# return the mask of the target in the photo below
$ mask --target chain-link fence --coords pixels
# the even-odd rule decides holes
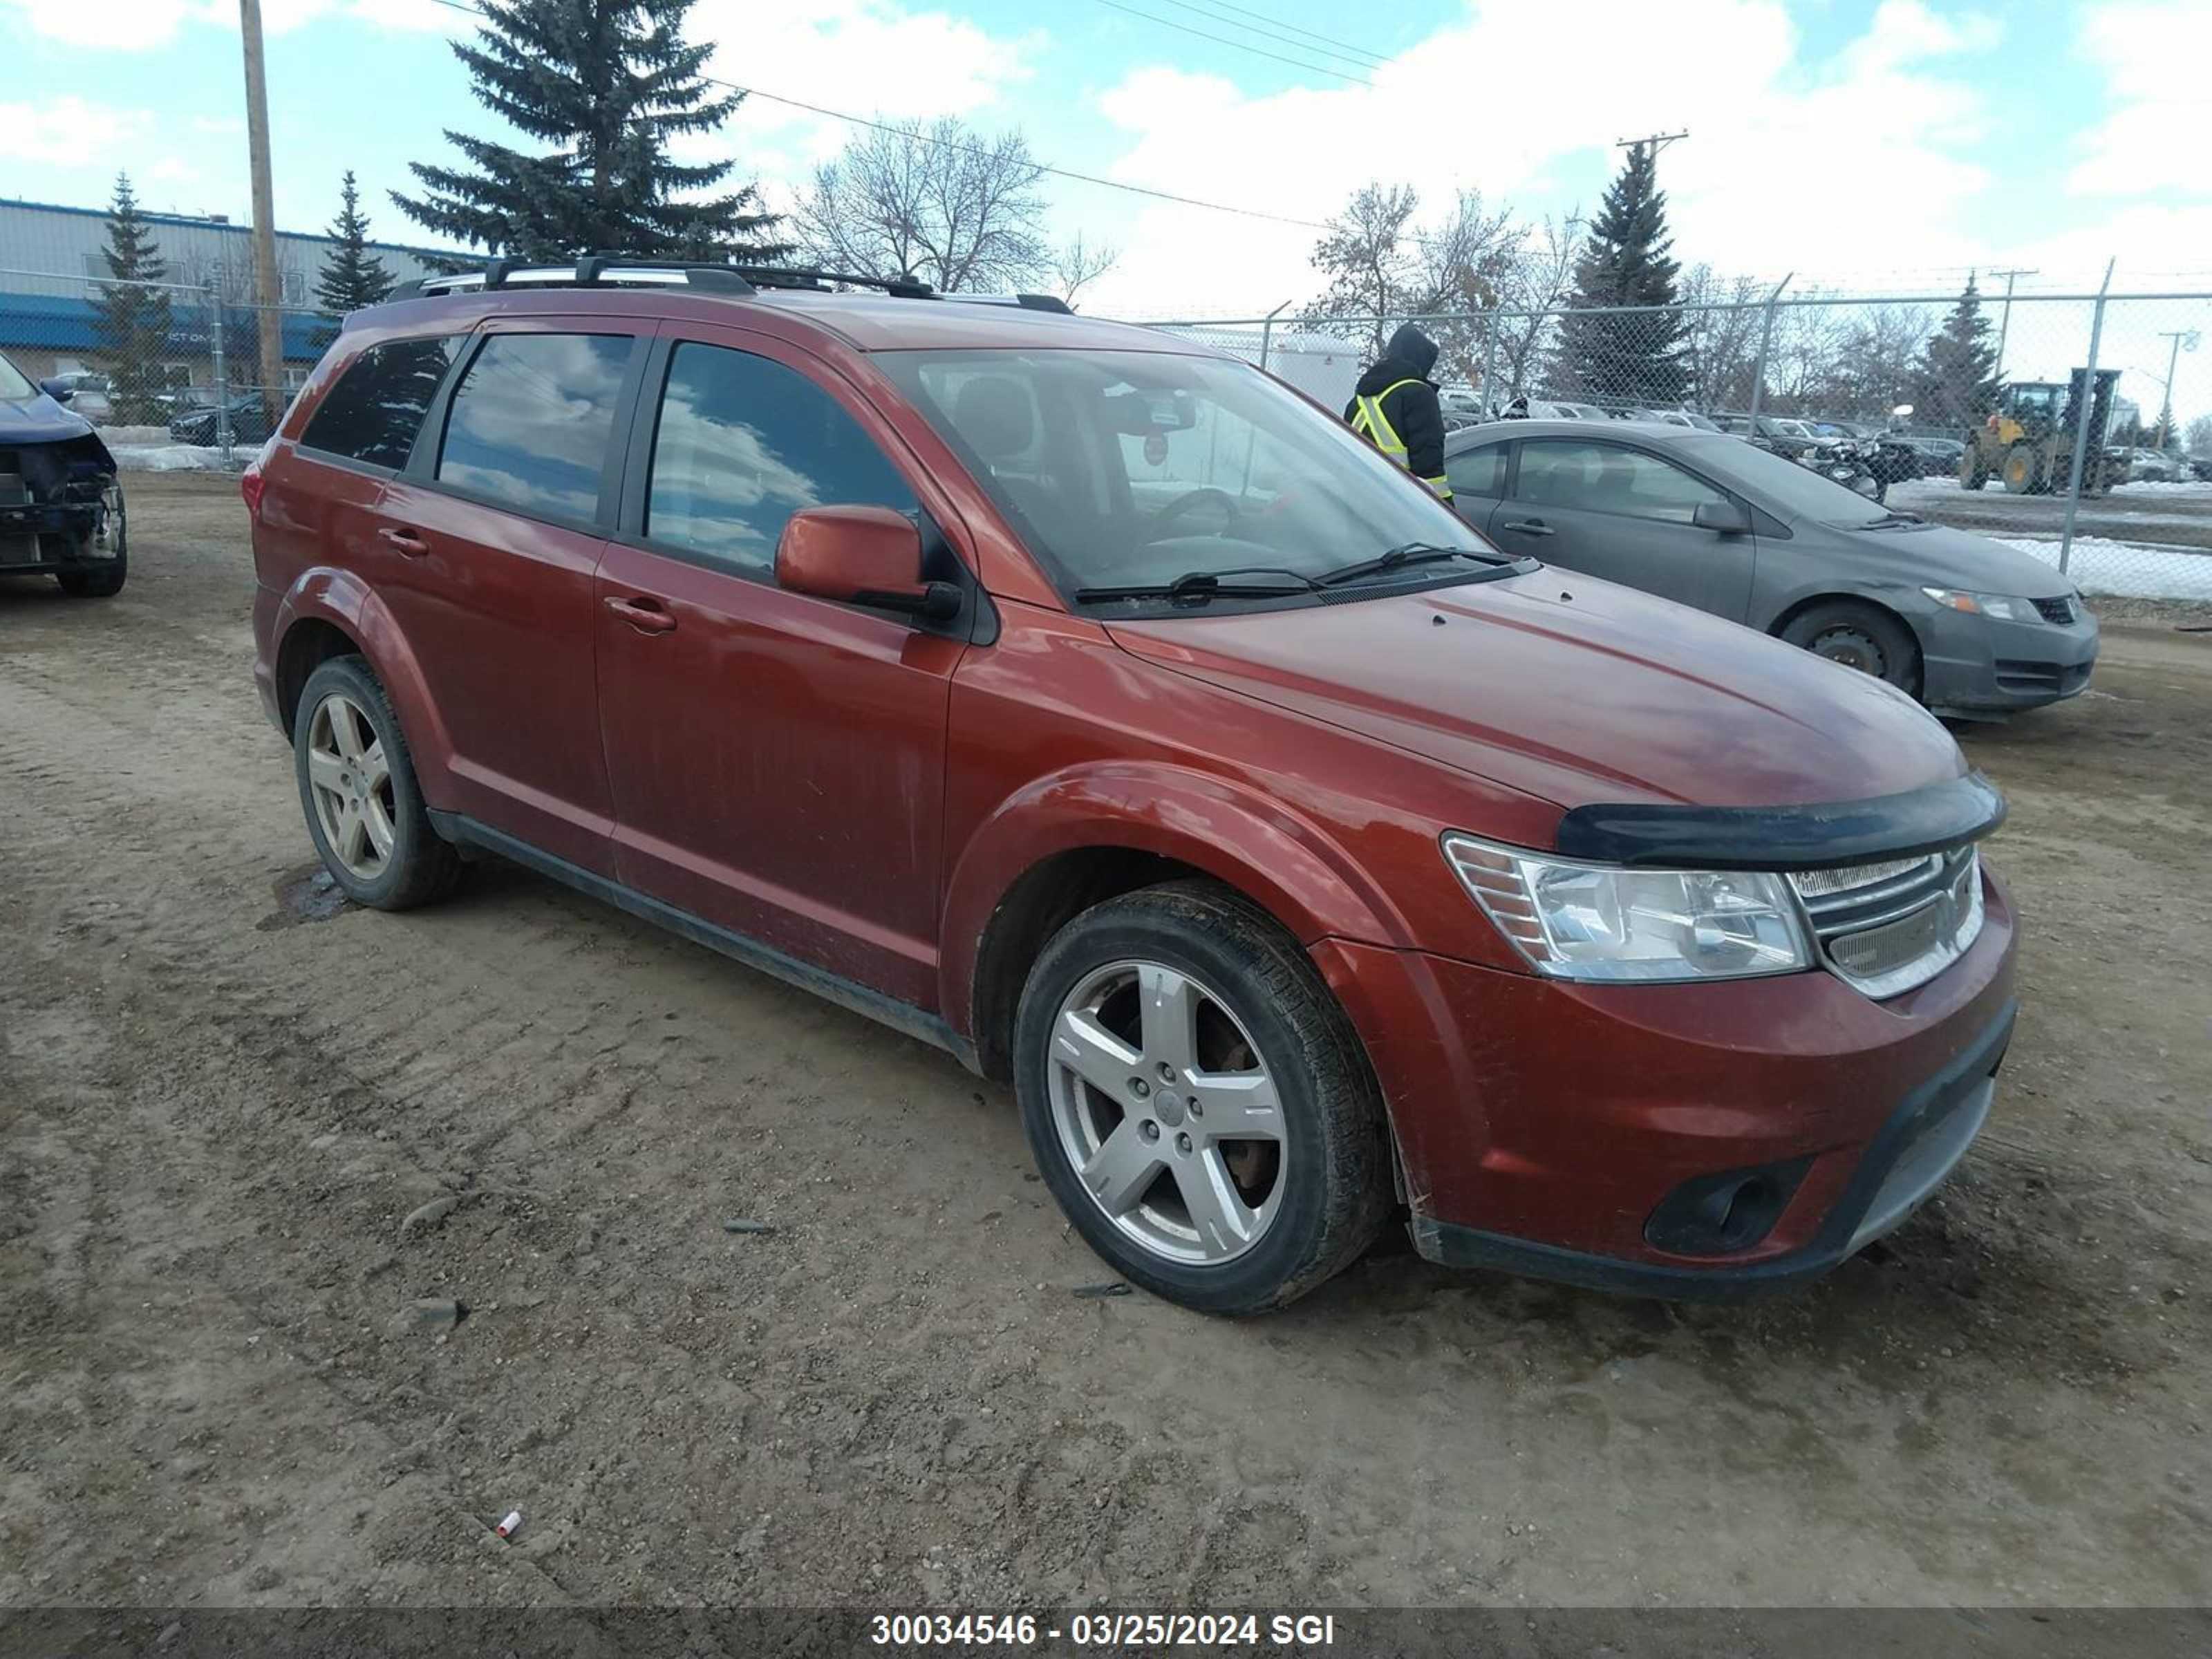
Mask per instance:
[[[2088,592],[2212,601],[2212,358],[2195,356],[2200,336],[2212,334],[2212,294],[1994,295],[1864,298],[1776,291],[1730,303],[1656,308],[1475,312],[1416,317],[1305,317],[1152,324],[1256,363],[1333,409],[1343,408],[1359,374],[1401,322],[1413,321],[1436,342],[1447,423],[1467,426],[1511,416],[1711,427],[1825,472],[1893,508],[1994,537],[2057,566]]]
[[[338,328],[335,321],[304,307],[260,307],[216,283],[117,282],[58,273],[0,269],[0,350],[29,379],[66,387],[70,408],[95,424],[127,466],[240,466],[264,440]],[[274,375],[264,371],[262,331],[264,317],[275,323]]]

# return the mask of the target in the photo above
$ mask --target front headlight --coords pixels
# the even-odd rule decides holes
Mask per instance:
[[[1601,981],[1694,981],[1791,972],[1812,967],[1814,959],[1799,908],[1781,876],[1762,872],[1647,870],[1586,864],[1547,857],[1454,833],[1443,837],[1443,854],[1468,893],[1539,974],[1565,979]]]
[[[2027,599],[1923,586],[1922,592],[1936,603],[1962,612],[1984,615],[2001,620],[2025,623],[2038,621],[2039,616],[2033,604]]]

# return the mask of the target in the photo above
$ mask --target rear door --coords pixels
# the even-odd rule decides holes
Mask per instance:
[[[379,536],[390,552],[379,587],[414,653],[451,746],[451,808],[593,872],[612,873],[612,801],[598,729],[593,578],[612,519],[621,460],[616,434],[625,430],[647,341],[605,318],[530,317],[488,324],[431,419],[406,471],[390,483],[379,508]]]
[[[918,517],[933,559],[956,558],[940,531],[950,507],[924,510],[927,481],[894,434],[851,384],[811,353],[746,331],[691,328],[672,332],[655,347],[637,417],[620,525],[598,574],[599,713],[615,807],[617,872],[623,884],[808,963],[917,1006],[935,1007],[939,872],[949,685],[965,641],[874,609],[782,590],[775,580],[775,550],[792,513],[811,505],[876,505]]]
[[[1698,504],[1731,501],[1728,491],[1653,452],[1608,439],[1539,438],[1521,440],[1506,494],[1489,519],[1492,539],[1505,552],[1533,555],[1553,563],[1657,594],[1741,623],[1748,613],[1757,549],[1753,533],[1726,534],[1698,527],[1691,521]]]

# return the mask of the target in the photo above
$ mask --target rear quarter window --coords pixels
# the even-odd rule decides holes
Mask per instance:
[[[396,470],[404,467],[428,409],[458,350],[461,336],[390,341],[368,349],[347,368],[311,416],[300,442],[306,447],[366,465]]]
[[[597,514],[615,416],[635,340],[629,336],[518,333],[492,335],[466,368],[453,394],[434,476],[442,483],[493,500],[527,515],[556,520],[589,520]]]

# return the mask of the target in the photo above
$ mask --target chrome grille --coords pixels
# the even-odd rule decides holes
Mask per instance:
[[[1884,1000],[1923,984],[1966,952],[1983,927],[1984,910],[1977,850],[1969,847],[1911,860],[1892,860],[1832,871],[1795,872],[1789,878],[1805,908],[1822,953],[1831,969],[1869,997]]]

